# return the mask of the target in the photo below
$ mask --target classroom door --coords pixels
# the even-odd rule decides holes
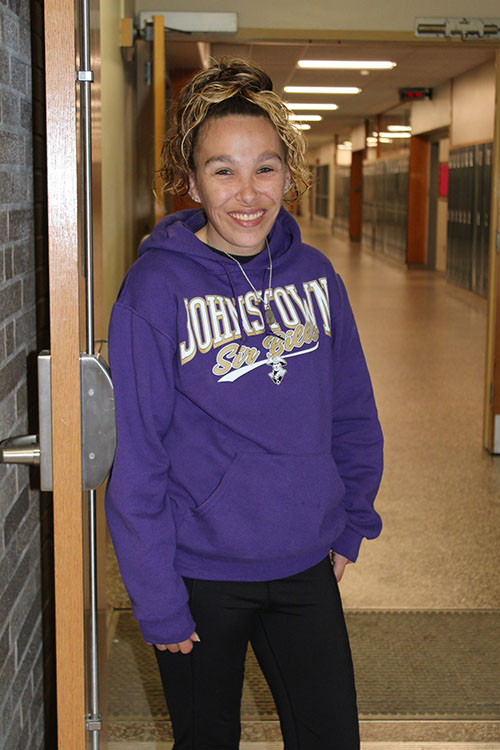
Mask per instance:
[[[58,750],[80,750],[99,747],[98,723],[89,715],[88,644],[86,606],[88,595],[88,557],[87,548],[88,493],[82,491],[80,352],[86,350],[85,293],[89,274],[82,253],[82,219],[79,178],[81,173],[80,86],[75,80],[80,64],[79,36],[81,5],[78,0],[44,0],[45,41],[49,266],[52,440],[56,640]],[[99,23],[99,1],[91,0],[92,22]],[[96,262],[96,280],[99,267]]]

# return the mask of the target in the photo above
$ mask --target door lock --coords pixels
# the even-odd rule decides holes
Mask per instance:
[[[116,445],[115,409],[113,388],[109,367],[101,356],[82,353],[80,357],[81,411],[82,490],[94,490],[104,482],[112,466]],[[28,435],[10,438],[0,443],[0,462],[40,466],[40,490],[45,491],[53,491],[52,462],[51,382],[51,360],[49,351],[42,351],[38,357],[39,435]]]

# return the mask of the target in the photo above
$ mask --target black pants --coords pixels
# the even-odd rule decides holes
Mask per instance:
[[[359,750],[359,734],[352,662],[338,587],[328,558],[314,567],[288,578],[263,582],[226,582],[185,579],[190,595],[190,605],[200,638],[189,655],[155,650],[167,702],[171,716],[175,741],[174,750],[238,750],[240,737],[240,708],[246,649],[250,640],[276,703],[286,750]]]

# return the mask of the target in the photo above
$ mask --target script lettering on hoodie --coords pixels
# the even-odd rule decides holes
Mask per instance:
[[[199,353],[205,354],[211,350],[220,348],[212,371],[216,376],[224,375],[229,369],[254,364],[261,351],[256,347],[232,343],[242,338],[242,327],[246,337],[264,334],[266,328],[262,313],[261,294],[250,291],[236,299],[214,294],[184,299],[186,318],[187,338],[179,344],[181,365],[188,363]],[[319,331],[318,318],[326,335],[331,336],[331,325],[328,284],[326,276],[302,283],[304,296],[300,296],[295,285],[291,284],[265,291],[264,303],[272,302],[272,308],[277,322],[269,327],[274,331],[281,336],[266,336],[262,342],[268,356],[278,356],[318,339]]]

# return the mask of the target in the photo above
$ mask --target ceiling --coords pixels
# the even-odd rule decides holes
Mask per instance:
[[[369,118],[397,107],[399,103],[398,89],[402,87],[435,87],[489,60],[494,60],[495,50],[492,46],[466,43],[439,44],[433,43],[426,44],[337,42],[330,44],[299,44],[266,42],[250,43],[218,42],[210,44],[210,55],[218,59],[225,56],[246,58],[260,65],[272,78],[275,91],[291,102],[334,102],[340,108],[332,112],[320,112],[324,119],[319,123],[312,123],[307,135],[310,146],[314,147],[331,140],[336,133],[341,140],[349,137],[351,129]],[[298,59],[390,60],[398,64],[392,71],[371,71],[367,76],[357,71],[327,71],[298,69],[297,64]],[[170,66],[184,68],[200,68],[200,49],[196,42],[167,41],[167,56]],[[361,94],[351,95],[284,94],[284,85],[356,86],[362,89]]]

